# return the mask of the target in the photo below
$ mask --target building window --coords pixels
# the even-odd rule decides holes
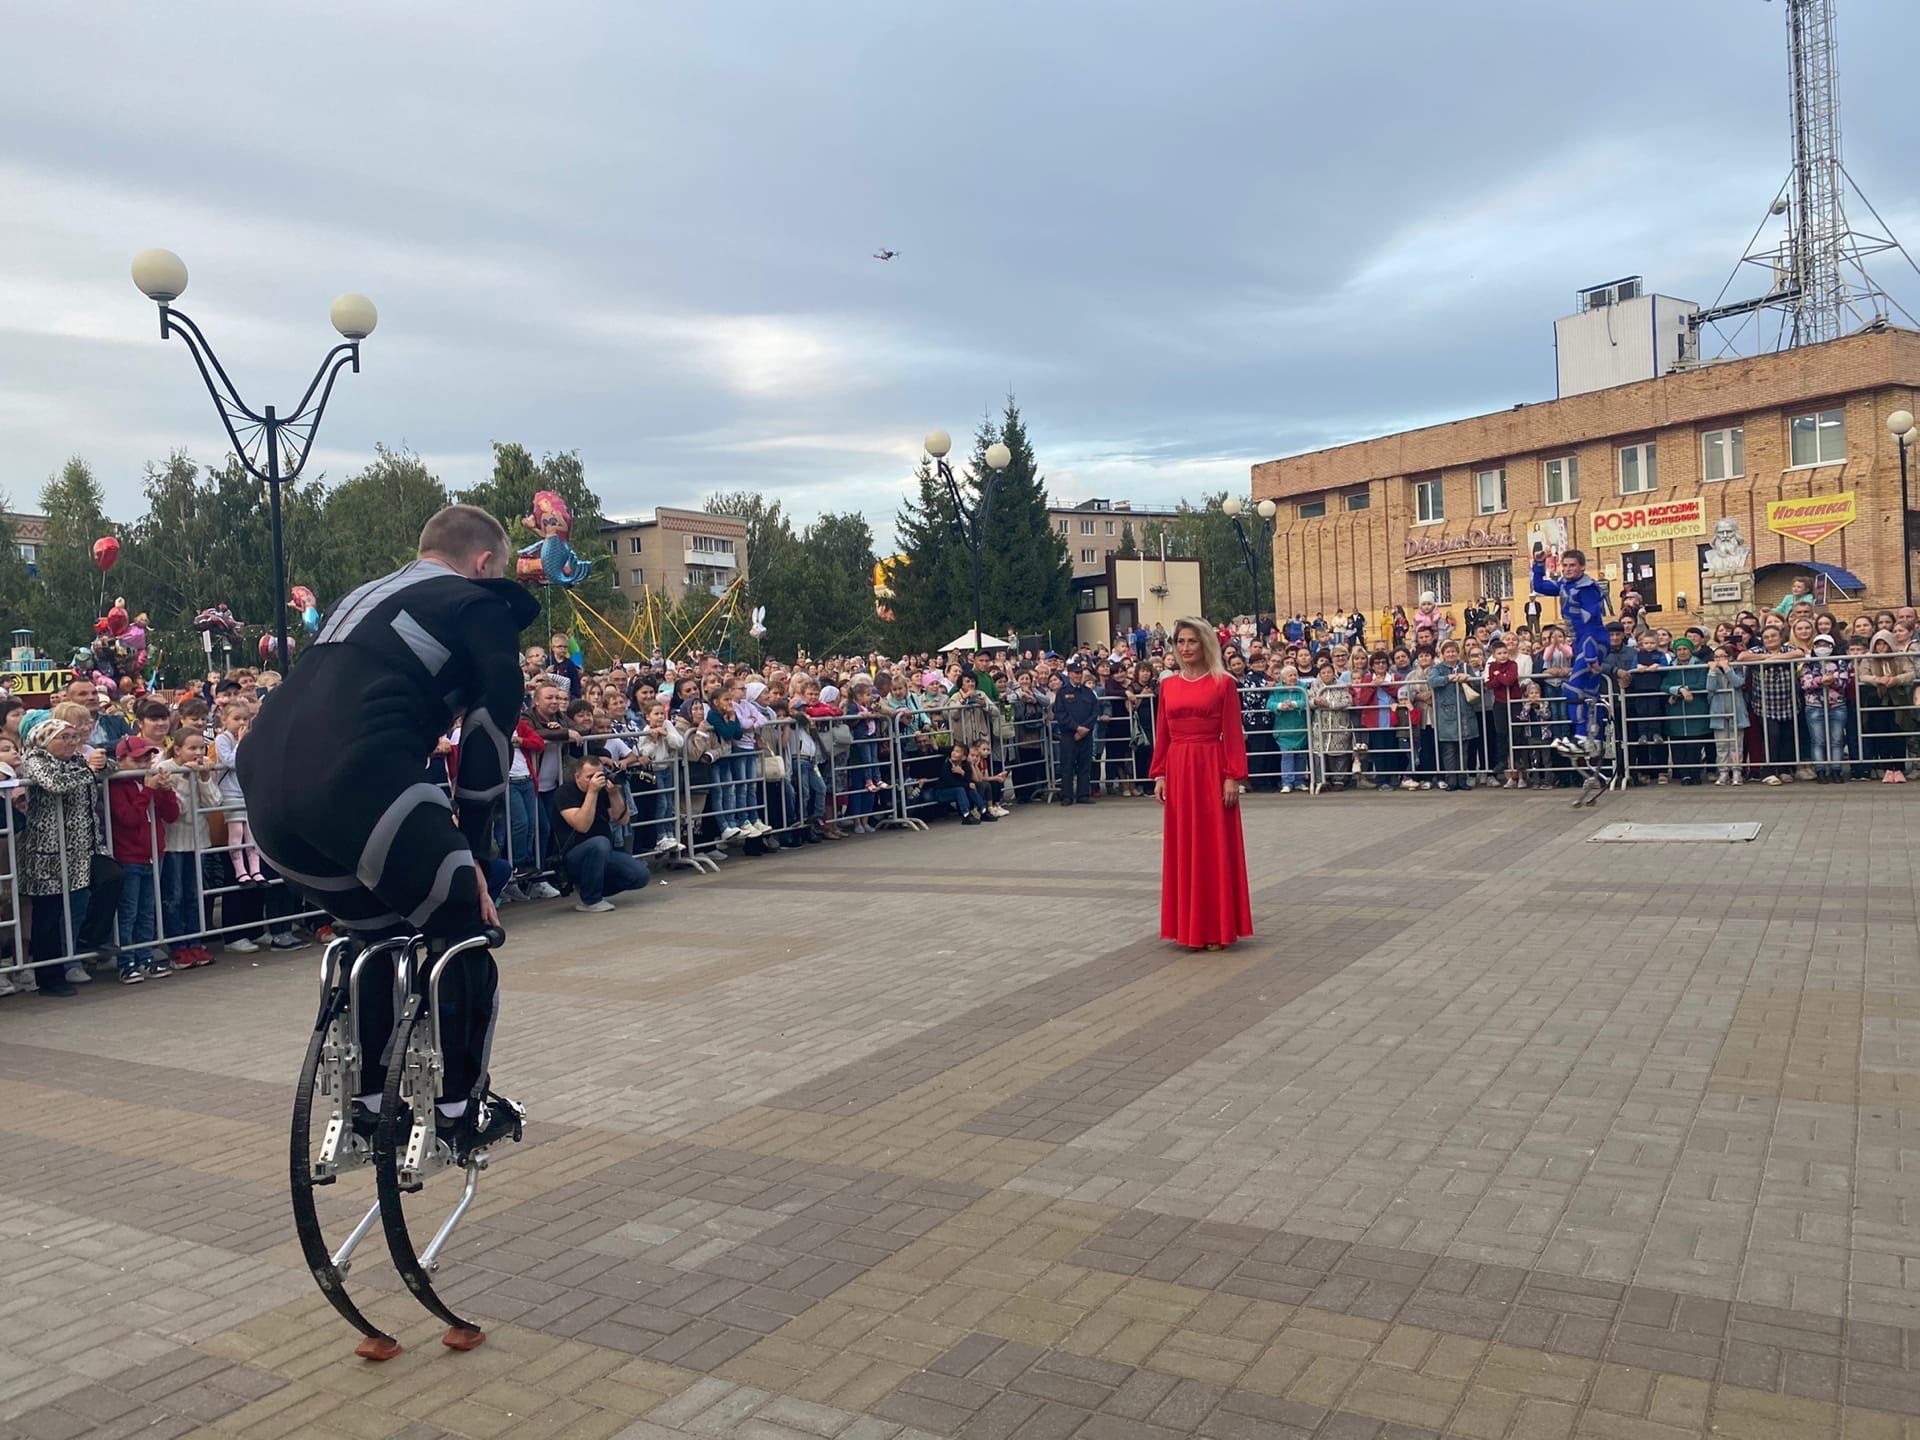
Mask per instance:
[[[644,568],[632,568],[629,573],[629,588],[641,589],[645,588]]]
[[[1618,453],[1619,490],[1622,495],[1645,493],[1655,490],[1657,482],[1656,445],[1650,441],[1641,444],[1620,447]]]
[[[36,543],[21,542],[17,547],[20,556],[32,573],[37,566],[37,555],[38,547]]]
[[[632,555],[637,555],[642,553],[642,537],[638,536],[633,536],[628,538],[628,553]]]
[[[1814,413],[1794,416],[1790,421],[1791,465],[1795,467],[1840,463],[1846,459],[1844,424],[1844,411],[1838,407]]]
[[[1575,504],[1580,499],[1578,460],[1577,456],[1569,455],[1546,460],[1543,466],[1543,495],[1545,505]]]
[[[720,571],[709,567],[697,566],[689,566],[686,572],[685,586],[688,591],[714,591],[720,588],[725,582]]]
[[[1416,524],[1436,523],[1444,520],[1444,498],[1442,478],[1437,476],[1414,482],[1414,504]]]
[[[1655,551],[1630,551],[1622,557],[1622,590],[1632,589],[1638,593],[1648,611],[1660,609]]]
[[[1513,566],[1511,561],[1486,562],[1477,567],[1477,587],[1479,595],[1484,598],[1507,600],[1513,598]]]
[[[1083,548],[1080,552],[1080,560],[1082,564],[1089,564],[1096,563],[1097,559],[1097,552],[1092,548]]]
[[[694,535],[691,539],[691,549],[696,553],[721,554],[733,554],[735,550],[735,543],[732,539],[702,535]]]
[[[1058,533],[1064,535],[1068,533],[1069,523],[1067,519],[1061,518],[1057,522]]]
[[[1092,536],[1095,532],[1095,522],[1091,519],[1083,519],[1080,523],[1080,534],[1083,536]]]
[[[1702,433],[1702,475],[1704,481],[1715,482],[1744,476],[1744,453],[1743,426],[1734,426]]]
[[[1475,477],[1476,497],[1476,513],[1483,516],[1500,513],[1508,510],[1507,483],[1507,471],[1502,467],[1478,472]]]
[[[1324,497],[1315,500],[1300,502],[1297,507],[1297,516],[1301,519],[1321,518],[1327,514],[1327,502]]]
[[[1344,508],[1348,511],[1362,511],[1370,508],[1371,491],[1360,491],[1346,494],[1343,498]]]
[[[1431,592],[1437,604],[1448,604],[1452,602],[1451,587],[1451,571],[1447,567],[1410,572],[1414,588],[1414,597],[1417,601],[1421,595]]]
[[[1112,520],[1108,520],[1104,522],[1105,530],[1105,534],[1111,536],[1116,533],[1116,522]]]

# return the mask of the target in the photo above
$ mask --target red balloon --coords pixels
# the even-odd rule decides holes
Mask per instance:
[[[120,543],[115,536],[105,536],[96,540],[92,547],[92,557],[97,567],[103,574],[111,570],[119,557]]]
[[[270,632],[262,635],[258,643],[259,657],[264,661],[271,661],[277,654],[278,647],[276,636]],[[297,651],[297,642],[290,636],[288,642],[288,654],[290,658]]]

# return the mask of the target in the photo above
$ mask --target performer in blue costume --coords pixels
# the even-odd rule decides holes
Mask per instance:
[[[1553,743],[1556,748],[1590,756],[1598,754],[1602,746],[1593,720],[1605,683],[1601,663],[1609,648],[1605,620],[1608,604],[1603,586],[1585,573],[1585,556],[1581,550],[1569,549],[1561,553],[1559,579],[1548,577],[1542,547],[1536,544],[1533,551],[1532,589],[1535,594],[1556,596],[1572,638],[1573,655],[1570,676],[1563,682],[1574,738],[1559,737]]]

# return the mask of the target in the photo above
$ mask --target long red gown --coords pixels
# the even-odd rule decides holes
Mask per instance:
[[[1231,677],[1221,674],[1191,680],[1176,674],[1160,682],[1155,718],[1155,744],[1149,776],[1166,779],[1167,796],[1164,810],[1162,936],[1188,946],[1225,945],[1254,934],[1240,809],[1224,804],[1224,780],[1247,778],[1248,766],[1238,689]]]

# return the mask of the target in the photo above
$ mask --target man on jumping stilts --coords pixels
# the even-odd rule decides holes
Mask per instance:
[[[1568,549],[1560,556],[1560,578],[1550,578],[1546,573],[1543,546],[1533,546],[1532,589],[1534,594],[1557,596],[1572,639],[1571,672],[1563,683],[1573,738],[1557,737],[1552,743],[1555,749],[1590,759],[1599,755],[1602,748],[1595,712],[1606,683],[1601,661],[1610,649],[1605,620],[1607,601],[1603,586],[1585,572],[1585,556],[1581,550]]]
[[[361,941],[421,933],[432,955],[499,925],[482,870],[509,778],[508,738],[518,720],[522,691],[517,636],[539,613],[538,602],[521,585],[503,578],[511,552],[503,527],[483,509],[456,504],[434,514],[420,534],[417,560],[352,592],[336,608],[309,651],[266,699],[237,758],[254,838],[277,871]],[[441,1032],[446,1070],[436,1127],[458,1160],[511,1132],[519,1107],[488,1090],[488,1058],[497,1012],[497,967],[489,950],[477,948],[456,958],[442,985]],[[384,972],[367,976],[357,1012],[363,1080],[352,1110],[355,1130],[372,1135],[395,1025],[391,957]],[[461,724],[461,759],[454,802],[426,777],[427,760],[454,722]]]

